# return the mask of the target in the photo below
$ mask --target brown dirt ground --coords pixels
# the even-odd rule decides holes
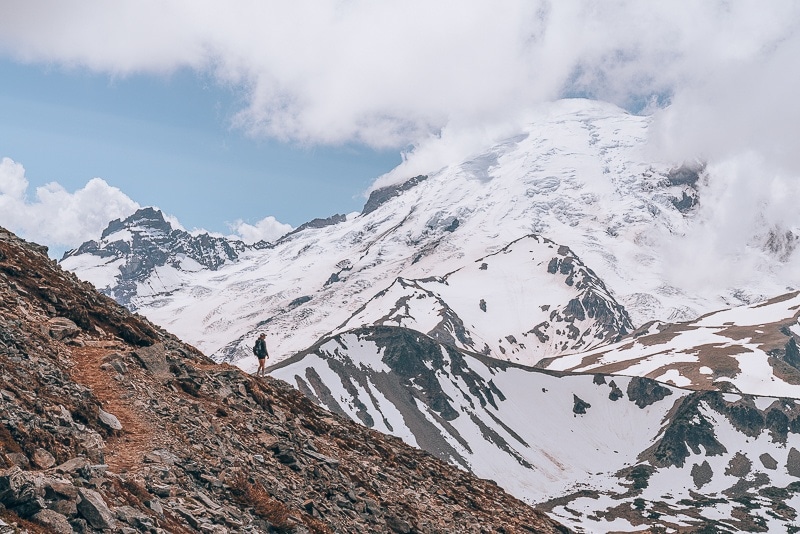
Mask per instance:
[[[119,473],[124,472],[136,465],[141,465],[144,452],[152,450],[154,443],[166,441],[163,429],[158,429],[149,423],[147,415],[140,409],[132,405],[132,399],[123,398],[127,390],[113,377],[117,374],[113,371],[100,368],[105,358],[114,351],[104,347],[87,347],[72,348],[72,358],[75,364],[71,371],[75,381],[91,389],[96,397],[100,400],[103,409],[117,417],[122,425],[123,430],[115,435],[109,436],[106,440],[105,460],[111,470]]]

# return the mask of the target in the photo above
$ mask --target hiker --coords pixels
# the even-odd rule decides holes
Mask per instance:
[[[265,334],[261,333],[255,343],[253,350],[254,353],[258,359],[259,364],[256,372],[256,376],[265,376],[265,362],[268,357],[268,353],[265,341]]]

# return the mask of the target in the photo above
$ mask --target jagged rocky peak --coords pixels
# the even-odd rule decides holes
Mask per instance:
[[[308,222],[302,224],[284,236],[279,241],[287,238],[293,235],[308,229],[317,229],[338,224],[344,222],[347,218],[347,216],[343,214],[335,214],[326,218],[316,218]]]
[[[135,213],[123,220],[118,219],[111,221],[106,229],[102,233],[101,239],[105,239],[110,235],[118,231],[134,227],[151,229],[163,232],[168,235],[173,229],[170,223],[166,221],[161,211],[152,207],[139,208]]]
[[[86,278],[102,291],[124,305],[136,308],[134,299],[144,291],[151,294],[167,293],[180,285],[179,273],[194,272],[204,269],[215,271],[226,263],[237,259],[241,253],[247,250],[264,248],[269,245],[262,242],[251,246],[237,240],[213,236],[207,233],[193,234],[172,226],[159,209],[148,207],[140,209],[125,219],[112,221],[104,231],[100,240],[86,242],[76,249],[67,252],[60,262],[65,268],[71,269],[88,264],[87,258],[95,257],[101,259],[86,274]],[[156,273],[158,268],[166,268],[166,272]],[[147,280],[154,275],[155,281]]]
[[[562,526],[490,483],[442,462],[424,452],[321,409],[279,380],[253,377],[232,366],[215,364],[194,348],[125,309],[61,269],[37,248],[0,229],[0,531],[23,534],[58,533],[201,532],[219,534],[239,532],[323,533],[328,532],[567,532]]]

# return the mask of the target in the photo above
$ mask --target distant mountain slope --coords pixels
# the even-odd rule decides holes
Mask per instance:
[[[45,250],[22,241],[0,228],[0,532],[29,533],[235,533],[292,533],[531,532],[568,532],[565,528],[491,484],[391,438],[324,411],[278,380],[253,378],[235,367],[217,364],[139,316],[131,313],[50,261]]]
[[[779,396],[800,399],[800,323],[800,293],[791,293],[759,304],[710,313],[694,321],[682,323],[649,325],[620,342],[585,352],[544,359],[537,365],[546,369],[564,371],[608,373],[647,377],[684,387],[701,390],[714,389],[757,395]]]
[[[539,506],[581,532],[640,531],[644,525],[654,531],[775,532],[795,528],[796,509],[800,502],[800,411],[795,400],[716,392],[690,392],[644,378],[606,375],[575,375],[546,372],[452,349],[418,332],[398,327],[381,326],[350,330],[322,341],[310,350],[273,366],[270,374],[295,385],[318,404],[378,430],[391,433],[481,477],[492,479],[516,496]]]
[[[634,329],[626,312],[608,291],[601,280],[567,248],[537,235],[522,237],[493,254],[475,260],[453,272],[420,280],[397,279],[390,287],[376,295],[334,332],[340,332],[368,325],[396,325],[423,332],[444,343],[470,351],[501,356],[521,363],[534,364],[529,355],[553,355],[587,348],[621,337]]]

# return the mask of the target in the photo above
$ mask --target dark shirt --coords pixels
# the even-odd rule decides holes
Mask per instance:
[[[255,352],[258,359],[265,359],[268,355],[265,340],[261,338],[256,340],[255,348]]]

